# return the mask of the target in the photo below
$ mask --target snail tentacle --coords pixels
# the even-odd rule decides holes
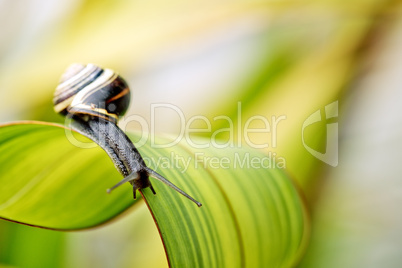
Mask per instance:
[[[149,175],[162,182],[168,186],[181,194],[192,201],[197,204],[198,207],[201,207],[202,205],[201,203],[197,201],[179,188],[164,177],[155,171],[147,167],[146,168],[147,172],[148,170]]]

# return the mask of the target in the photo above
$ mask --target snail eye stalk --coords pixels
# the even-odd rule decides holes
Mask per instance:
[[[153,177],[181,194],[192,201],[193,202],[199,207],[203,206],[202,205],[201,203],[197,201],[179,188],[172,183],[164,177],[155,171],[147,167],[146,166],[147,173],[148,171],[149,176]],[[115,185],[108,189],[107,188],[107,193],[110,193],[115,189],[121,185],[127,182],[132,182],[136,180],[140,177],[135,171],[134,173],[132,173],[128,176],[123,179]],[[134,199],[136,198],[136,189],[137,188],[133,187],[133,191]],[[153,189],[152,185],[149,185],[153,194],[156,194],[155,190]]]
[[[139,178],[139,177],[138,173],[134,172],[135,173],[131,173],[131,174],[120,181],[115,185],[108,189],[107,188],[107,193],[110,193],[115,189],[121,185],[127,182],[129,182],[134,181],[134,180]]]
[[[181,194],[192,201],[193,202],[199,207],[203,206],[202,205],[201,203],[197,201],[179,188],[172,183],[161,175],[155,171],[147,167],[148,168],[146,168],[150,176],[162,182],[168,186]]]

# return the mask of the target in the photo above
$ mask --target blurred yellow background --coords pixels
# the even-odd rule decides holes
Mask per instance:
[[[186,119],[201,115],[212,121],[212,132],[227,126],[213,118],[223,115],[244,126],[246,119],[258,115],[266,117],[287,117],[278,126],[276,144],[262,150],[274,153],[286,160],[286,169],[303,191],[311,211],[313,225],[311,244],[299,267],[397,267],[401,261],[402,217],[399,207],[402,202],[401,168],[398,162],[402,145],[401,137],[402,63],[402,7],[399,1],[355,0],[346,2],[333,0],[321,1],[161,1],[95,0],[53,1],[38,0],[8,1],[2,0],[0,7],[0,123],[18,120],[39,120],[63,123],[63,118],[53,112],[52,97],[59,78],[67,66],[74,62],[93,63],[116,70],[126,79],[132,89],[132,104],[126,116],[138,115],[150,124],[155,118],[155,133],[177,135],[182,131],[178,116],[173,110],[159,109],[151,119],[151,105],[159,103],[170,104],[180,109]],[[158,233],[145,206],[141,206],[109,225],[95,230],[64,234],[0,222],[0,265],[35,267],[85,267],[92,265],[99,267],[131,267],[135,265],[150,267],[163,267],[167,265]],[[339,125],[339,166],[331,167],[310,154],[302,144],[302,124],[310,115],[335,101],[339,103],[339,118],[335,120]],[[317,151],[325,152],[327,123],[323,122],[305,130],[306,143]],[[260,144],[272,141],[274,133],[251,135],[253,143]],[[140,124],[123,120],[124,128],[129,131],[143,130]],[[192,127],[206,128],[199,120]],[[49,243],[39,243],[40,237],[47,237]],[[262,122],[257,122],[252,128],[263,128]],[[239,123],[239,103],[241,103],[241,123]],[[222,135],[223,142],[230,138]]]

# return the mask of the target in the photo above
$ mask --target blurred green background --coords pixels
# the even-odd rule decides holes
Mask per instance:
[[[402,214],[399,207],[402,201],[401,167],[396,163],[400,158],[401,147],[402,51],[402,5],[397,1],[364,0],[342,1],[156,1],[110,1],[54,1],[36,0],[10,1],[2,0],[0,6],[0,123],[18,120],[39,120],[63,123],[63,119],[52,111],[52,96],[60,76],[68,65],[74,62],[93,63],[117,70],[128,82],[132,90],[132,103],[126,117],[139,115],[150,125],[154,119],[156,134],[178,135],[181,130],[178,114],[168,108],[157,110],[151,121],[151,104],[168,103],[180,109],[186,119],[201,115],[211,119],[213,131],[229,127],[221,120],[213,120],[217,116],[228,116],[243,127],[248,117],[259,115],[268,118],[286,116],[275,133],[254,133],[249,136],[254,144],[270,143],[263,151],[274,153],[285,160],[287,170],[303,192],[312,217],[312,235],[309,247],[299,267],[398,267],[402,260]],[[163,267],[167,265],[157,230],[145,206],[141,205],[108,225],[94,230],[62,233],[0,222],[0,267],[131,267],[135,265],[149,267]],[[331,121],[314,124],[304,131],[306,145],[316,150],[325,153],[327,123],[339,123],[339,164],[335,168],[315,158],[304,148],[301,137],[303,122],[318,109],[323,116],[324,107],[338,100],[339,117]],[[138,122],[122,119],[121,126],[126,130],[143,130]],[[253,128],[265,127],[261,121],[254,121]],[[205,128],[200,119],[191,126]],[[219,138],[224,142],[231,138],[223,133]]]

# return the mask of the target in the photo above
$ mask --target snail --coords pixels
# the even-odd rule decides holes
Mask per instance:
[[[147,167],[139,152],[131,141],[127,136],[117,125],[118,120],[126,111],[129,105],[130,99],[130,91],[128,86],[124,79],[117,73],[110,69],[103,69],[93,64],[71,64],[62,76],[55,92],[53,101],[56,112],[73,119],[71,123],[71,128],[89,138],[95,142],[106,152],[113,162],[116,168],[124,178],[114,186],[107,190],[108,194],[117,187],[127,182],[131,184],[133,188],[133,196],[136,200],[136,192],[141,189],[149,187],[154,194],[156,194],[149,179],[150,176],[162,182],[192,201],[200,207],[202,204],[177,187],[157,172]]]

